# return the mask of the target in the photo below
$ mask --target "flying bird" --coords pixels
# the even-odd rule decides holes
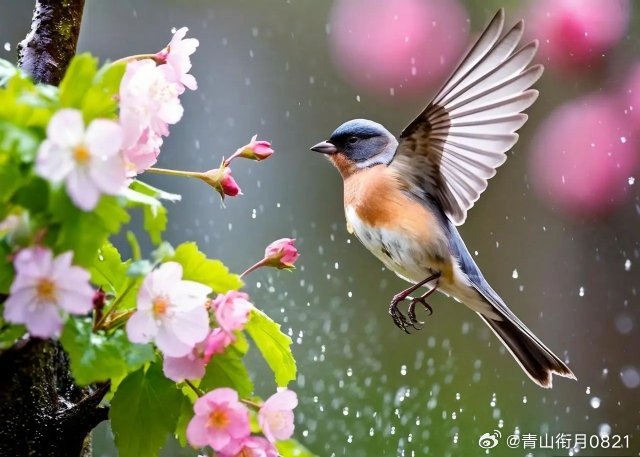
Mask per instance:
[[[504,11],[500,9],[447,81],[423,111],[403,130],[398,139],[379,123],[363,119],[351,120],[338,127],[327,140],[314,145],[311,150],[325,154],[342,176],[344,185],[344,204],[348,230],[387,267],[413,285],[392,297],[389,312],[397,326],[408,333],[411,328],[419,329],[415,306],[422,305],[431,313],[432,309],[426,300],[435,290],[455,298],[477,313],[506,347],[529,377],[541,387],[551,388],[553,374],[576,379],[565,363],[542,343],[515,315],[485,279],[467,249],[456,227],[463,224],[470,209],[518,139],[516,132],[528,120],[523,111],[536,101],[539,92],[530,88],[544,72],[541,65],[530,65],[538,47],[537,40],[519,47],[524,28],[523,20],[503,34]],[[405,300],[410,301],[406,315],[397,306]]]

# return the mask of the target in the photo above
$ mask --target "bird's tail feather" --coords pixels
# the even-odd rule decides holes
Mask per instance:
[[[552,388],[552,374],[573,379],[577,379],[573,373],[562,360],[550,350],[521,322],[514,316],[501,312],[501,307],[493,306],[493,311],[502,317],[501,321],[478,313],[514,357],[523,370],[535,383],[544,388]]]

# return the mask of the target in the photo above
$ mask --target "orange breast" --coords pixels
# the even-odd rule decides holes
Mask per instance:
[[[391,230],[398,233],[400,239],[404,238],[419,251],[414,254],[431,267],[438,267],[446,281],[451,275],[451,260],[445,234],[434,214],[418,201],[407,195],[403,190],[410,184],[385,165],[380,165],[349,175],[344,181],[344,199],[345,209],[352,207],[361,222],[371,228]]]
[[[402,190],[407,184],[388,167],[383,165],[378,165],[351,175],[344,180],[344,200],[345,208],[353,207],[357,213],[359,218],[369,225],[375,227],[405,230],[413,233],[417,236],[423,236],[437,228],[435,217],[421,204],[404,193]]]

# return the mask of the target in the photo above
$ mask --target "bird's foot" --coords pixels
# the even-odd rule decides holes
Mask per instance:
[[[429,292],[419,297],[412,297],[401,294],[395,295],[389,308],[389,313],[392,317],[395,325],[409,335],[409,327],[419,331],[421,329],[420,325],[425,323],[418,320],[416,314],[416,305],[421,304],[425,309],[429,315],[433,315],[433,309],[426,300],[426,296],[428,298]],[[408,310],[408,319],[398,307],[400,303],[408,299],[410,300]]]
[[[416,330],[421,330],[418,324],[422,324],[415,318],[415,309],[414,298],[410,303],[408,312],[409,314],[409,320],[398,307],[398,305],[409,297],[403,294],[399,294],[394,296],[394,297],[389,308],[389,313],[393,319],[395,325],[406,333],[410,334],[409,328],[411,327]]]
[[[426,300],[426,297],[430,294],[428,293],[422,296],[414,298],[410,297],[407,297],[411,299],[408,309],[408,313],[409,319],[412,323],[417,324],[424,324],[424,322],[417,320],[415,307],[418,303],[422,305],[426,309],[430,316],[433,314],[433,310]]]

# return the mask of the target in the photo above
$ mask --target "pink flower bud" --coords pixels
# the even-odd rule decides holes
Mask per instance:
[[[238,149],[226,162],[228,165],[235,157],[240,157],[252,160],[260,161],[265,160],[271,156],[275,151],[271,148],[271,143],[267,141],[257,140],[257,135],[254,135],[248,144]]]
[[[294,245],[295,239],[284,238],[271,243],[266,249],[264,263],[266,265],[275,267],[279,269],[290,269],[294,268],[294,264],[299,257],[299,253]]]
[[[232,196],[242,195],[242,191],[232,176],[231,170],[228,166],[224,165],[221,168],[209,170],[200,177],[204,181],[218,191],[224,200],[225,195]]]

